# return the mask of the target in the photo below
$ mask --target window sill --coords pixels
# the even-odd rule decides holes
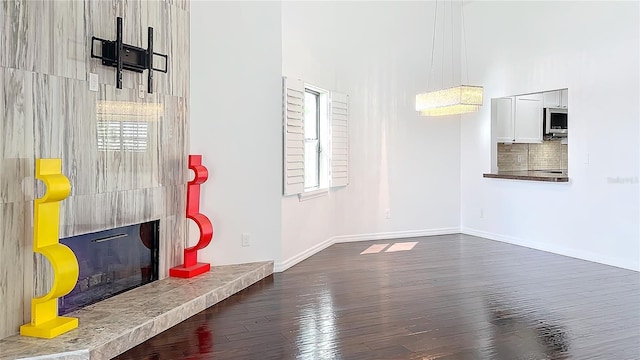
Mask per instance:
[[[322,197],[328,195],[330,189],[326,188],[322,188],[324,189],[319,189],[299,194],[298,197],[300,202],[316,198]]]

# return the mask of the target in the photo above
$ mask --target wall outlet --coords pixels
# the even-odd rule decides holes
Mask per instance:
[[[390,209],[386,209],[385,212],[385,219],[389,219],[391,218],[391,214]]]
[[[242,239],[241,242],[242,247],[246,247],[250,246],[250,235],[247,233],[243,233],[241,239]]]
[[[480,214],[479,214],[481,219],[485,218],[484,217],[484,210],[482,207],[480,210]]]
[[[523,155],[517,155],[517,161],[518,163],[522,163],[523,159]]]

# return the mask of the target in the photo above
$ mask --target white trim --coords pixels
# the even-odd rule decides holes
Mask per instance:
[[[328,187],[323,189],[319,189],[302,193],[298,194],[298,197],[300,202],[316,198],[321,197],[328,195],[329,191]]]
[[[355,242],[359,241],[380,240],[417,237],[428,236],[443,235],[456,234],[460,232],[460,229],[456,227],[450,228],[429,229],[421,230],[403,231],[389,232],[375,233],[351,235],[334,236],[334,243]]]
[[[639,264],[616,258],[612,258],[589,252],[543,243],[535,242],[509,236],[501,235],[484,231],[464,227],[460,229],[462,234],[476,236],[491,240],[498,241],[524,247],[579,259],[635,271],[640,271]]]
[[[274,272],[282,272],[304,260],[321,251],[334,244],[333,237],[332,237],[292,257],[280,263],[276,263],[274,267]]]
[[[403,231],[363,234],[334,236],[286,260],[282,262],[277,262],[274,267],[274,272],[282,272],[304,260],[336,243],[353,242],[371,240],[381,240],[429,236],[455,234],[460,233],[459,228],[454,227],[452,228],[429,229],[421,230]]]
[[[384,240],[417,237],[455,234],[460,233],[506,243],[579,259],[603,264],[635,271],[640,271],[638,264],[609,257],[604,257],[600,255],[588,252],[545,244],[528,241],[516,238],[468,228],[459,228],[454,227],[450,228],[430,229],[421,230],[388,232],[334,236],[282,262],[275,263],[274,272],[282,272],[304,260],[336,243],[342,243],[375,240]]]

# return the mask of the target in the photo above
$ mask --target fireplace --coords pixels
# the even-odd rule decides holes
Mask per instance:
[[[72,291],[59,299],[59,314],[63,315],[89,305],[126,291],[154,281],[158,279],[158,244],[159,220],[148,222],[60,239],[60,243],[64,244],[73,250],[78,260],[79,268],[78,282]]]

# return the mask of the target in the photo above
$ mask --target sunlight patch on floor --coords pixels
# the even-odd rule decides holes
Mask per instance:
[[[360,253],[361,255],[363,254],[367,254],[378,253],[385,249],[389,244],[374,244],[376,245],[372,245],[365,250]]]
[[[383,252],[389,252],[408,251],[413,249],[418,242],[402,242],[400,243],[395,243]],[[374,254],[382,252],[390,244],[375,244],[370,246],[366,249],[360,253],[361,255],[366,254]]]
[[[386,252],[387,252],[408,251],[413,249],[417,242],[405,242],[401,243],[396,243],[394,244],[385,251]]]

